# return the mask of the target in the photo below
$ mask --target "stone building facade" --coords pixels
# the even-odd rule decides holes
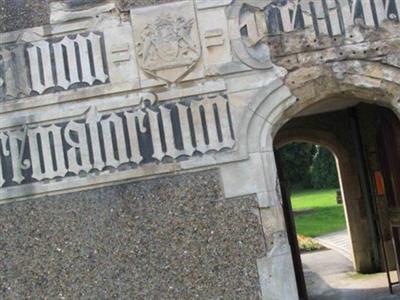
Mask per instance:
[[[275,149],[291,141],[310,141],[329,147],[337,156],[346,207],[347,220],[352,239],[355,269],[361,272],[375,272],[383,266],[382,251],[386,252],[392,267],[399,263],[391,240],[398,235],[400,198],[395,164],[387,167],[385,183],[394,193],[379,193],[372,178],[385,165],[378,153],[382,147],[376,139],[386,119],[393,130],[387,152],[399,157],[400,147],[398,124],[400,113],[400,0],[278,1],[259,0],[107,1],[86,0],[18,2],[3,0],[0,25],[0,254],[0,298],[103,299],[301,299],[299,270],[296,266],[284,205],[283,187],[278,178]],[[373,219],[374,213],[383,216],[377,221]]]

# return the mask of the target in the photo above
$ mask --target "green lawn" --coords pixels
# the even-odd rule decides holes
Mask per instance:
[[[297,233],[298,234],[310,237],[314,237],[325,234],[345,229],[346,227],[343,205],[336,205],[336,190],[309,190],[297,192],[294,192],[291,197],[293,210],[294,210]]]

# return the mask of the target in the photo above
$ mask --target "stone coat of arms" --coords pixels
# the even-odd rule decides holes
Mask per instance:
[[[153,22],[149,23],[148,22],[140,24],[141,26],[135,31],[136,47],[138,61],[142,69],[146,72],[154,76],[165,80],[169,82],[175,82],[184,77],[193,66],[197,63],[200,58],[201,52],[200,44],[194,15],[189,14],[184,16],[171,12],[167,12],[156,17]]]

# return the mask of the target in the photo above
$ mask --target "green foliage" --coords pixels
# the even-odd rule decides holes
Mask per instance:
[[[335,188],[339,187],[338,177],[336,167],[336,162],[334,157],[329,150],[318,146],[318,151],[313,162],[311,169],[311,181],[313,188],[318,189]]]
[[[316,148],[314,145],[307,143],[293,143],[285,146],[280,149],[280,155],[282,160],[284,176],[286,181],[291,188],[298,189],[311,188],[312,186],[311,182],[310,169],[313,162],[313,158],[316,152]]]
[[[291,198],[292,205],[294,212],[297,234],[309,237],[314,237],[342,230],[346,228],[346,225],[343,206],[336,203],[336,189],[332,189],[330,190],[311,190],[294,193]]]
[[[301,235],[297,235],[298,245],[299,243],[299,248],[301,252],[307,252],[321,250],[325,248],[322,246],[312,238]]]
[[[285,179],[291,189],[297,190],[313,188],[317,189],[338,188],[339,186],[335,159],[329,150],[309,143],[293,143],[285,146],[279,150],[282,161]]]

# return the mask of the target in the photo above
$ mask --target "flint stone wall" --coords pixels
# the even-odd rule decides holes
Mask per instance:
[[[49,8],[46,0],[24,1],[20,1],[0,0],[0,32],[5,32],[17,30],[32,27],[44,25],[49,23]]]
[[[261,227],[257,217],[256,201],[250,196],[227,201],[223,199],[218,171],[207,171],[134,183],[129,183],[87,191],[46,197],[2,205],[0,212],[0,299],[112,299],[257,299],[259,288],[256,259],[264,255]]]

